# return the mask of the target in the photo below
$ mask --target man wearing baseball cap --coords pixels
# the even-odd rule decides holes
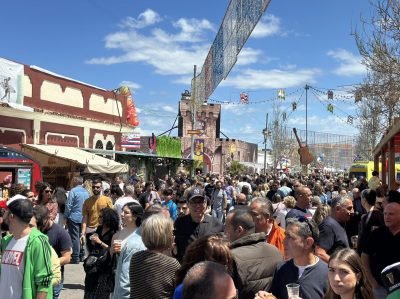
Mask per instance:
[[[205,213],[207,206],[207,198],[203,189],[195,187],[188,197],[189,214],[178,218],[175,223],[175,240],[177,248],[177,253],[176,258],[181,262],[187,246],[192,242],[198,238],[204,236],[223,232],[224,228],[221,222],[216,218]]]
[[[51,248],[46,236],[36,229],[30,227],[29,224],[33,214],[33,206],[32,202],[26,199],[16,199],[7,201],[7,208],[4,214],[4,221],[9,227],[10,234],[2,239],[0,249],[1,253],[0,284],[0,293],[2,298],[14,299],[27,298],[35,298],[39,299],[52,298],[52,281],[53,273],[51,267]]]

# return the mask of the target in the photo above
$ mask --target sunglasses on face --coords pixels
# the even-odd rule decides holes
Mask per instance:
[[[93,189],[100,189],[101,187],[102,186],[97,186],[93,185],[92,188]]]
[[[45,193],[51,193],[53,191],[51,190],[44,190]]]

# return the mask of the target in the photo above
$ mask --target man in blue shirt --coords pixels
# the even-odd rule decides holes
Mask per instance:
[[[171,189],[165,189],[162,193],[162,206],[168,208],[170,215],[174,222],[175,221],[177,217],[177,207],[175,203],[174,203],[172,199],[173,195],[173,190]]]
[[[75,264],[79,263],[80,249],[81,224],[82,222],[82,209],[83,203],[89,196],[88,191],[82,186],[83,182],[82,177],[75,177],[71,180],[74,187],[69,192],[65,208],[64,216],[65,216],[69,234],[71,238],[72,244],[72,251],[71,263]]]

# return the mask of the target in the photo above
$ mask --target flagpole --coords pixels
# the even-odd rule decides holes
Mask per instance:
[[[306,95],[306,133],[305,144],[307,147],[308,143],[308,91],[309,87],[306,83],[305,87]]]

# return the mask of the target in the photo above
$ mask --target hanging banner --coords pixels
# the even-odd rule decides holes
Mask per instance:
[[[123,134],[121,137],[121,147],[132,149],[140,149],[140,133],[130,133],[128,134]]]
[[[197,161],[202,161],[203,163],[204,149],[204,139],[195,139],[194,142],[194,157],[193,159]]]
[[[0,102],[6,103],[10,104],[23,105],[23,85],[24,65],[20,64],[1,58],[0,59]]]

